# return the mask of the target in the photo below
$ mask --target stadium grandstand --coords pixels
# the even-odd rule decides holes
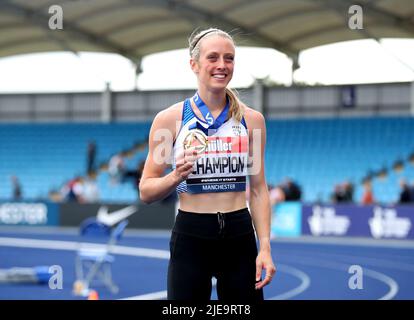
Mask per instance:
[[[265,115],[267,131],[265,161],[266,179],[270,189],[280,187],[290,178],[300,187],[301,195],[293,202],[279,197],[273,207],[272,231],[276,264],[280,261],[280,280],[274,282],[265,295],[265,299],[413,299],[414,235],[414,82],[406,82],[334,85],[309,85],[293,82],[291,86],[274,86],[258,78],[251,87],[236,88],[242,100]],[[131,215],[125,239],[121,239],[114,266],[114,277],[120,288],[116,295],[99,287],[100,296],[105,299],[166,299],[164,277],[168,256],[168,237],[175,215],[175,196],[148,206],[140,202],[138,188],[140,168],[148,153],[147,141],[152,120],[160,110],[195,93],[190,89],[113,91],[108,87],[102,92],[0,93],[0,299],[80,299],[71,292],[75,277],[72,250],[66,244],[79,241],[78,228],[86,217],[98,216],[104,206],[113,211],[136,205],[137,213]],[[292,74],[300,68],[299,55],[304,50],[322,45],[351,40],[414,37],[414,2],[407,0],[360,1],[367,27],[360,31],[350,30],[344,20],[353,1],[328,0],[274,1],[217,0],[151,1],[96,0],[82,1],[48,0],[0,0],[0,58],[36,52],[103,52],[116,53],[131,60],[138,78],[142,70],[142,59],[150,54],[186,47],[188,35],[195,29],[213,25],[234,32],[239,45],[271,48],[285,54],[292,61]],[[63,265],[65,271],[64,290],[59,292],[24,284],[20,287],[4,280],[12,266]],[[362,265],[366,270],[367,291],[349,290],[346,279],[349,265]],[[57,32],[50,29],[50,16],[60,10],[64,13],[64,29]],[[83,191],[92,185],[96,193],[92,198],[71,198],[79,181]],[[342,202],[335,197],[336,188],[345,184],[352,186],[351,196]],[[88,168],[88,146],[92,141],[96,148],[93,171]],[[401,203],[403,180],[412,194],[411,203]],[[114,175],[112,163],[122,161],[121,178]],[[364,204],[363,198],[368,184],[371,188],[373,200]],[[137,264],[149,275],[134,275]],[[341,283],[333,292],[329,282]],[[49,258],[42,254],[43,249],[52,252]],[[39,214],[38,204],[47,210]],[[320,278],[325,273],[329,281]],[[21,241],[30,243],[26,248]]]
[[[275,185],[281,183],[287,176],[295,180],[303,187],[303,202],[330,202],[334,185],[349,180],[356,186],[354,201],[358,203],[362,196],[362,186],[365,178],[373,177],[373,192],[378,203],[389,204],[398,202],[400,179],[413,180],[413,167],[409,159],[414,149],[414,121],[411,116],[410,95],[411,85],[407,84],[360,85],[352,87],[358,98],[353,107],[344,106],[341,99],[334,99],[349,90],[349,86],[340,86],[305,88],[262,88],[263,108],[269,115],[267,123],[268,131],[268,143],[266,155],[266,168],[268,183]],[[7,176],[17,172],[24,183],[24,195],[27,200],[48,199],[50,192],[60,190],[72,177],[86,175],[86,152],[88,141],[95,140],[99,150],[98,186],[101,193],[101,201],[129,202],[137,200],[136,186],[131,182],[115,186],[110,184],[107,166],[112,156],[125,150],[132,150],[135,144],[144,144],[149,131],[150,121],[127,122],[134,118],[142,119],[157,112],[160,106],[172,104],[175,99],[182,99],[191,93],[186,91],[168,92],[118,92],[112,94],[114,119],[112,123],[99,123],[99,93],[88,94],[90,99],[85,99],[84,94],[60,94],[5,95],[0,96],[3,123],[1,127],[2,162],[8,164],[0,169],[5,178],[0,183],[0,189],[3,199],[12,194],[12,186]],[[127,170],[133,170],[146,156],[145,147],[138,152],[132,152],[125,158]],[[254,105],[258,89],[240,89],[244,100]],[[403,171],[394,170],[394,163],[403,161]],[[393,100],[376,102],[386,93],[388,97],[394,96]],[[380,179],[378,173],[385,168],[387,172],[386,178]],[[305,104],[290,108],[301,97]],[[142,101],[146,101],[145,110],[137,110],[137,106],[142,106]],[[85,123],[85,113],[90,118],[89,123]],[[76,101],[71,107],[70,101]],[[14,119],[20,122],[12,124]],[[52,115],[55,120],[48,119]]]

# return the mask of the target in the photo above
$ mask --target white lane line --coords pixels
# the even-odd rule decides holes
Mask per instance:
[[[165,250],[154,249],[142,248],[135,247],[119,246],[115,246],[112,251],[113,253],[123,255],[134,256],[145,257],[163,259],[169,259],[170,255],[169,251]]]
[[[79,249],[79,242],[51,240],[45,240],[21,238],[0,237],[0,246],[8,246],[30,248],[64,250],[75,251]],[[113,247],[113,252],[122,255],[168,259],[169,257],[169,251],[164,250],[118,246]],[[382,273],[363,268],[368,271],[367,276],[371,277],[384,283],[390,287],[390,291],[380,299],[384,300],[387,299],[391,299],[398,293],[399,287],[395,280]],[[328,263],[321,264],[319,260],[317,263],[312,265],[321,266],[323,265],[327,268],[338,270],[347,270],[348,265],[338,264],[333,267],[331,262],[330,267]],[[91,246],[105,248],[106,245],[102,244],[88,243],[82,243]],[[296,272],[296,276],[300,277],[299,275],[301,271],[296,269],[299,273]],[[302,287],[303,283],[297,288],[292,290],[292,291]],[[299,263],[304,261],[302,256]],[[290,292],[288,292],[281,295],[284,295]]]
[[[75,251],[80,248],[80,242],[49,240],[28,239],[0,237],[0,246],[7,246],[29,248],[62,250]],[[117,246],[113,246],[111,252],[116,254],[123,255],[145,257],[164,259],[169,259],[169,251],[156,249],[141,248],[137,247]],[[106,244],[86,243],[82,242],[83,247],[106,248]]]
[[[80,243],[78,242],[48,240],[30,239],[14,238],[0,237],[0,246],[13,247],[33,248],[40,249],[64,250],[71,251],[75,251],[79,249]],[[123,255],[154,258],[165,259],[169,259],[170,255],[169,251],[163,250],[133,247],[121,246],[113,246],[111,252],[116,254]],[[125,300],[161,300],[167,298],[167,291],[161,291],[125,298]],[[106,248],[106,244],[86,243],[82,242],[82,247],[84,248],[89,246],[95,248]],[[212,285],[215,285],[214,280]]]
[[[276,237],[271,240],[272,243],[298,243],[308,245],[320,244],[325,245],[355,246],[360,247],[362,246],[367,247],[380,247],[395,248],[414,249],[414,240],[392,239],[378,239],[359,237],[332,237],[326,236],[322,237],[308,236],[301,236],[296,238],[288,237]]]
[[[396,294],[398,293],[399,287],[396,281],[390,277],[384,274],[370,269],[364,268],[363,269],[364,273],[372,278],[376,279],[385,283],[390,287],[390,291],[387,294],[377,300],[389,300],[393,299]]]
[[[302,293],[303,292],[310,286],[311,281],[308,275],[300,270],[291,266],[282,264],[277,264],[277,271],[287,273],[293,275],[293,276],[298,278],[301,282],[301,284],[297,287],[291,290],[273,297],[269,298],[269,300],[286,300],[291,298]]]
[[[41,240],[35,239],[18,238],[0,237],[0,246],[10,246],[15,247],[34,248],[46,249],[67,250],[78,250],[78,243],[70,241]]]
[[[167,291],[165,290],[163,291],[162,291],[151,293],[140,295],[124,298],[118,300],[163,300],[167,299]],[[215,287],[217,282],[217,281],[214,277],[212,281],[212,286]]]
[[[399,262],[391,261],[381,258],[363,257],[359,255],[340,254],[330,253],[313,252],[310,255],[308,251],[303,251],[295,250],[293,254],[300,256],[311,256],[312,258],[319,257],[325,259],[329,259],[333,258],[342,260],[340,262],[352,264],[363,264],[372,265],[376,267],[386,268],[391,269],[405,271],[410,272],[414,272],[414,264],[407,263],[403,262]],[[283,251],[284,254],[292,254],[292,250],[277,249],[280,254]],[[397,258],[399,257],[391,257],[388,259]]]
[[[396,281],[390,277],[382,273],[372,270],[368,269],[364,267],[363,270],[369,271],[365,274],[369,277],[382,282],[386,284],[390,289],[387,294],[377,300],[382,300],[391,299],[398,293],[399,287]],[[337,263],[322,261],[310,258],[303,258],[303,256],[298,257],[299,260],[294,259],[296,263],[325,268],[347,272],[348,272],[349,265],[344,264],[340,263]]]
[[[167,291],[165,290],[163,291],[162,291],[151,293],[140,295],[125,298],[119,299],[122,300],[163,300],[167,298]]]

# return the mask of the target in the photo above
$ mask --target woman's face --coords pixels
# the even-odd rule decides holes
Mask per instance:
[[[200,47],[200,56],[198,62],[193,59],[190,60],[191,68],[198,78],[199,85],[211,90],[222,90],[225,88],[232,78],[234,67],[235,48],[232,41],[224,37],[217,35],[213,35],[201,40]]]

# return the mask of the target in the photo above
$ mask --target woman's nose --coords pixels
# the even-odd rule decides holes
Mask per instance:
[[[224,69],[226,65],[225,62],[224,58],[222,58],[218,60],[218,63],[217,68]]]

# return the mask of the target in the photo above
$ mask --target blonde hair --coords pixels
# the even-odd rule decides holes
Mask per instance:
[[[200,48],[202,40],[213,35],[220,36],[229,40],[235,45],[235,43],[231,35],[224,31],[220,29],[214,28],[210,28],[197,32],[193,32],[190,36],[188,41],[189,43],[189,49],[190,57],[196,61],[199,61],[200,55]],[[236,92],[230,88],[226,88],[225,91],[228,98],[230,107],[229,108],[228,118],[234,117],[238,122],[241,122],[244,112],[241,102]]]

